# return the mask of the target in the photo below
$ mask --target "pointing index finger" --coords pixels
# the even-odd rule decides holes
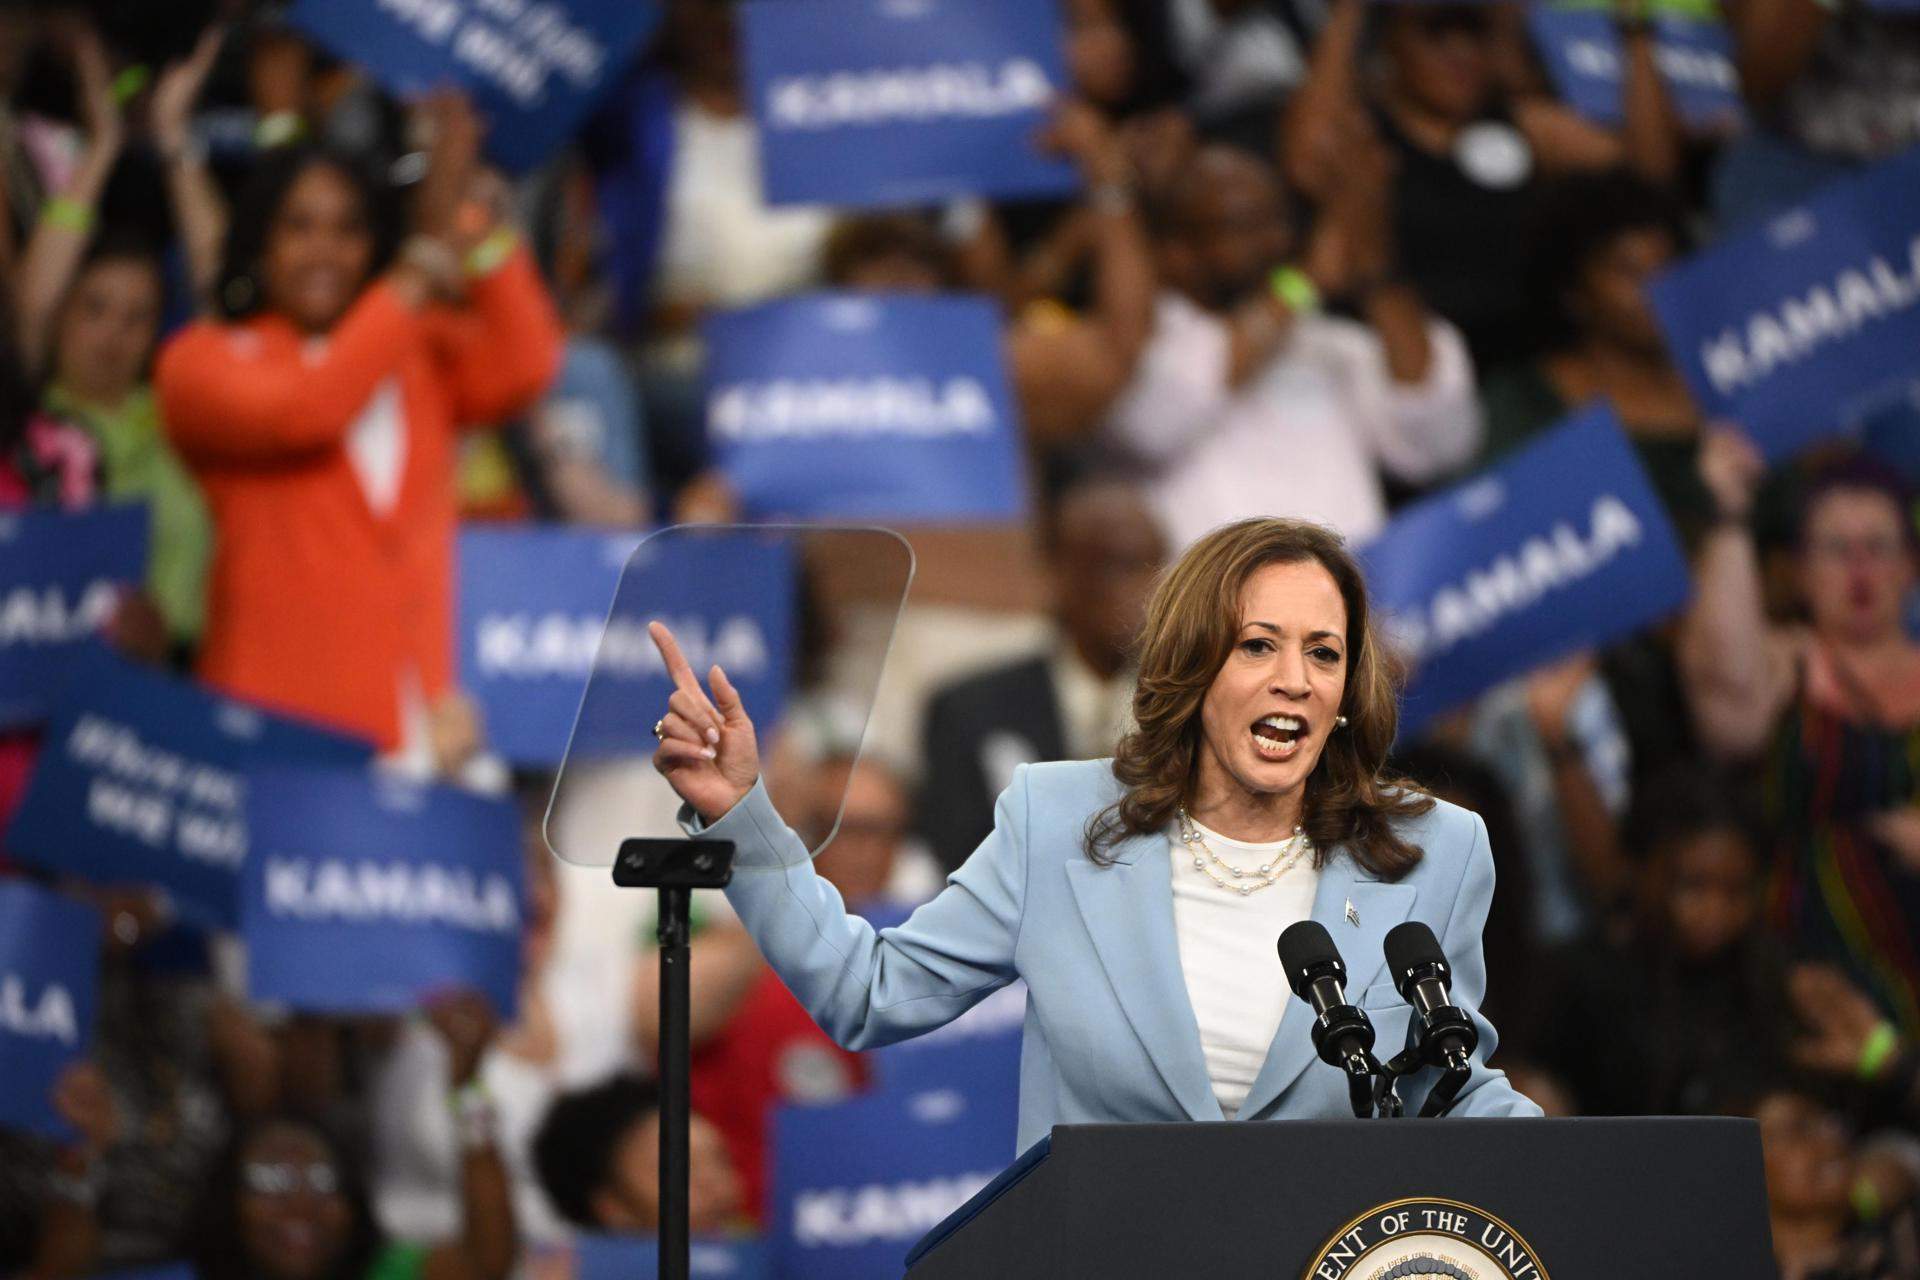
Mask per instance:
[[[672,633],[666,625],[656,620],[649,623],[648,631],[664,661],[668,672],[677,687],[699,702],[713,715],[716,722],[719,718]]]

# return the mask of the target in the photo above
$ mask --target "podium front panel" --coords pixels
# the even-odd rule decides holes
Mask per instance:
[[[1054,1130],[1051,1153],[1035,1169],[919,1260],[908,1280],[1074,1275],[1114,1280],[1202,1275],[1214,1280],[1367,1280],[1414,1274],[1488,1280],[1695,1280],[1703,1276],[1775,1279],[1757,1125],[1734,1119],[1583,1119],[1303,1122],[1063,1126]],[[1436,1257],[1432,1271],[1406,1271],[1406,1255]]]

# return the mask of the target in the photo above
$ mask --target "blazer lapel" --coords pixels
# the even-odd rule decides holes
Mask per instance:
[[[1115,845],[1112,865],[1102,866],[1084,858],[1068,863],[1069,882],[1100,961],[1126,1017],[1171,1092],[1193,1120],[1224,1119],[1209,1078],[1179,956],[1172,909],[1171,870],[1166,835],[1157,833],[1133,836]]]
[[[1310,917],[1328,929],[1347,967],[1346,994],[1354,1004],[1385,968],[1384,937],[1393,927],[1410,917],[1418,892],[1412,885],[1381,882],[1365,877],[1343,849],[1322,868]],[[1237,1115],[1246,1119],[1257,1115],[1273,1103],[1318,1059],[1311,1040],[1312,1012],[1306,1002],[1291,998],[1266,1059]],[[1397,1046],[1376,1046],[1376,1056],[1387,1058],[1400,1051]]]

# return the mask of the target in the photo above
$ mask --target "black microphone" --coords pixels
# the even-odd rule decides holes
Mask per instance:
[[[1318,923],[1307,919],[1285,929],[1278,942],[1278,953],[1293,994],[1310,1004],[1316,1014],[1310,1037],[1321,1060],[1347,1073],[1356,1116],[1366,1119],[1371,1113],[1370,1079],[1378,1068],[1370,1053],[1375,1041],[1375,1031],[1367,1013],[1347,1001],[1344,986],[1346,970],[1338,949],[1326,929]]]
[[[1383,947],[1395,988],[1416,1011],[1409,1037],[1422,1063],[1443,1068],[1449,1074],[1422,1114],[1436,1114],[1450,1104],[1471,1071],[1471,1057],[1478,1044],[1478,1029],[1470,1017],[1451,1000],[1451,968],[1431,928],[1418,921],[1408,921],[1389,931]]]

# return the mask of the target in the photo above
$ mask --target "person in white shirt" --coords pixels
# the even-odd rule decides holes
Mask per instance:
[[[1358,543],[1379,530],[1387,517],[1381,469],[1410,484],[1428,484],[1471,459],[1481,436],[1470,358],[1459,332],[1428,312],[1417,293],[1394,277],[1387,190],[1391,166],[1377,139],[1357,129],[1341,185],[1323,206],[1302,267],[1289,266],[1297,241],[1281,181],[1272,166],[1250,153],[1216,145],[1199,151],[1168,201],[1158,245],[1166,288],[1158,302],[1155,331],[1130,387],[1121,395],[1104,428],[1104,444],[1138,468],[1174,547],[1182,548],[1219,523],[1257,515],[1279,515],[1321,521]],[[1320,310],[1322,297],[1349,299],[1365,323],[1329,316]]]

